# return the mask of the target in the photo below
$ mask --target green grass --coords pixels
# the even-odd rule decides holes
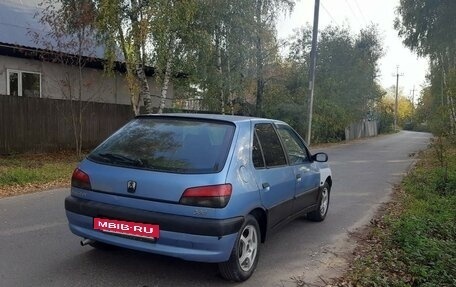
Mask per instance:
[[[57,181],[69,181],[73,170],[77,163],[75,157],[69,153],[53,153],[51,154],[32,154],[5,156],[0,156],[0,188],[5,189],[12,186],[37,185],[45,185]]]
[[[368,235],[365,243],[361,244],[360,256],[356,258],[351,269],[345,279],[355,286],[456,286],[456,148],[452,147],[448,151],[446,159],[448,169],[442,168],[440,163],[435,160],[432,150],[425,153],[417,166],[403,181],[400,189],[397,193],[397,202],[390,205],[387,212]]]

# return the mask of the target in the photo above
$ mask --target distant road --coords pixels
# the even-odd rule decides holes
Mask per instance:
[[[71,234],[68,228],[64,211],[64,199],[69,193],[68,189],[58,189],[34,194],[0,199],[0,286],[139,286],[233,286],[233,283],[224,282],[217,274],[217,265],[187,262],[171,258],[121,249],[105,252],[78,245],[81,239]],[[290,277],[301,275],[306,282],[318,280],[320,275],[324,278],[333,277],[343,265],[340,255],[351,250],[353,245],[348,239],[348,233],[369,222],[378,205],[388,200],[392,186],[400,181],[414,160],[411,156],[428,146],[431,135],[426,133],[408,132],[404,131],[397,134],[383,136],[338,145],[318,150],[328,152],[333,173],[333,186],[329,212],[325,222],[315,223],[300,219],[294,221],[270,237],[261,249],[260,263],[253,277],[240,286],[296,286]]]

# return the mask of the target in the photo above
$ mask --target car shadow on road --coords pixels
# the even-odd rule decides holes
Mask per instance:
[[[219,274],[217,264],[184,261],[180,259],[115,247],[110,250],[99,250],[86,245],[85,247],[77,247],[77,254],[69,257],[61,257],[62,261],[57,260],[57,266],[50,266],[61,271],[57,277],[50,279],[55,282],[78,282],[74,286],[139,286],[143,287],[162,286],[232,286],[233,284],[222,279]],[[319,229],[318,225],[303,219],[297,219],[280,229],[280,232],[271,234],[267,242],[261,246],[261,257],[257,270],[249,280],[241,285],[246,286],[283,286],[280,282],[284,280],[289,281],[290,277],[287,271],[292,271],[297,266],[301,266],[302,256],[308,257],[311,253],[305,247],[309,245],[310,234],[316,234],[315,229]],[[296,255],[290,257],[290,253]],[[302,272],[300,267],[298,273]]]
[[[224,282],[218,274],[217,264],[190,262],[174,258],[119,248],[114,248],[111,250],[98,250],[88,246],[82,248],[80,254],[74,257],[65,259],[65,261],[60,263],[58,268],[63,268],[63,270],[74,270],[74,272],[65,274],[65,278],[74,277],[74,282],[78,282],[82,286],[140,286],[144,287],[159,286],[228,286],[229,282]]]

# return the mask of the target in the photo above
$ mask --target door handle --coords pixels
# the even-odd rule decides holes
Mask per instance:
[[[262,184],[263,189],[267,191],[271,190],[270,189],[270,184],[266,182]]]
[[[302,178],[300,174],[297,174],[296,177],[297,182],[301,182]]]

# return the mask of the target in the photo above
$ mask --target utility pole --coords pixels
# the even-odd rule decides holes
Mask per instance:
[[[320,0],[315,0],[314,16],[313,29],[312,40],[312,44],[310,58],[309,84],[309,95],[310,95],[308,103],[308,120],[307,139],[307,144],[310,145],[311,137],[312,118],[313,108],[314,87],[315,77],[316,60],[317,50],[318,24],[319,16],[319,12]]]
[[[398,90],[399,76],[403,76],[403,74],[399,74],[399,66],[397,66],[396,77],[396,83],[395,100],[394,118],[394,131],[397,131],[397,126],[398,108]]]
[[[415,89],[415,85],[414,84],[412,91],[412,103],[413,107],[415,107],[414,98]]]

